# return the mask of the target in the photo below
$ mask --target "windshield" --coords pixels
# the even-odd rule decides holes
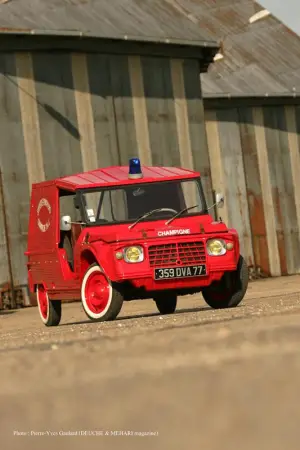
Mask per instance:
[[[99,225],[121,223],[131,223],[135,221],[151,211],[154,211],[150,216],[142,220],[152,221],[171,217],[184,209],[197,205],[196,207],[182,214],[181,217],[206,213],[206,205],[200,180],[194,179],[192,180],[129,185],[110,189],[82,190],[81,195],[85,220],[88,225]],[[155,211],[161,209],[161,211]]]

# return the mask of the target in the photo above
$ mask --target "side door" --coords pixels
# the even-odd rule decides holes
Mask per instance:
[[[54,183],[45,184],[33,188],[31,197],[29,229],[28,236],[28,265],[29,275],[33,284],[43,284],[48,291],[61,284],[63,280],[63,276],[58,256],[58,189]]]

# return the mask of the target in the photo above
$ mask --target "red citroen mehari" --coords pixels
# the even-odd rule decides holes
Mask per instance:
[[[160,314],[171,314],[176,310],[177,296],[201,292],[208,305],[213,308],[223,308],[236,307],[242,300],[248,287],[248,269],[245,261],[240,254],[239,239],[236,230],[227,228],[223,221],[216,221],[209,215],[199,173],[181,168],[161,167],[141,167],[139,159],[133,157],[129,162],[129,167],[110,167],[34,184],[32,188],[29,225],[27,257],[28,276],[30,291],[36,293],[40,316],[45,326],[57,326],[61,319],[61,303],[70,300],[81,300],[86,315],[93,321],[104,321],[116,319],[124,301],[153,297]],[[224,199],[220,193],[216,199],[217,205],[222,206]]]

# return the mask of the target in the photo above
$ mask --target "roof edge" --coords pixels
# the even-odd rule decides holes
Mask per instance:
[[[219,49],[220,45],[217,41],[211,40],[190,40],[167,37],[169,38],[159,37],[126,35],[112,36],[106,36],[88,31],[68,30],[64,30],[28,29],[0,28],[0,35],[23,35],[46,36],[53,36],[85,38],[91,38],[103,40],[116,41],[141,42],[145,42],[161,44],[178,45],[182,45],[192,47],[202,47],[206,48]]]
[[[285,94],[277,93],[265,95],[253,94],[246,95],[244,94],[238,95],[219,95],[203,96],[204,106],[206,110],[215,109],[244,107],[246,105],[249,107],[254,107],[291,105],[295,105],[300,106],[300,92],[296,93]]]
[[[300,91],[292,91],[288,92],[268,92],[264,94],[260,93],[240,93],[242,94],[236,93],[233,94],[229,93],[221,93],[205,94],[205,92],[203,92],[203,98],[206,99],[225,99],[248,98],[277,98],[281,97],[286,98],[300,98]]]
[[[27,32],[23,30],[12,30],[4,32],[0,30],[0,43],[2,52],[41,51],[51,51],[55,50],[59,51],[82,52],[122,55],[133,55],[187,59],[194,59],[199,61],[199,72],[203,73],[207,71],[209,66],[213,61],[215,55],[219,49],[217,42],[211,41],[190,41],[161,38],[154,40],[154,38],[139,38],[131,36],[124,36],[121,38],[116,38],[104,37],[91,34],[87,35],[80,32],[70,31],[60,34],[53,32],[36,33],[31,30]]]

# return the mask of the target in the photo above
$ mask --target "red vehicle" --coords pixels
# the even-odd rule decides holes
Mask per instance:
[[[85,312],[90,319],[96,321],[112,320],[117,317],[124,301],[153,297],[160,314],[170,314],[176,310],[177,296],[201,292],[207,304],[213,308],[236,307],[242,300],[248,287],[248,268],[240,253],[239,240],[236,230],[227,228],[223,221],[216,221],[209,215],[199,173],[179,168],[161,167],[141,167],[139,159],[134,158],[129,161],[129,167],[111,167],[39,183],[32,186],[27,255],[28,276],[30,291],[36,293],[40,316],[46,326],[57,326],[61,318],[61,303],[70,300],[81,300]],[[216,202],[222,207],[223,197],[218,193]]]

